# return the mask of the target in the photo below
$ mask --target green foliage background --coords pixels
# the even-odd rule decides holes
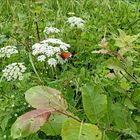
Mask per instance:
[[[37,37],[35,21],[38,20],[40,35],[41,39],[44,39],[43,31],[45,26],[53,25],[58,28],[63,29],[63,34],[58,36],[71,45],[70,52],[74,55],[67,64],[56,68],[55,72],[47,74],[45,72],[45,67],[34,61],[36,67],[43,84],[57,89],[61,91],[68,102],[69,110],[85,122],[90,122],[90,111],[88,116],[82,104],[82,92],[84,92],[84,88],[90,88],[86,85],[94,85],[95,92],[99,98],[102,97],[103,103],[107,104],[107,108],[102,108],[104,113],[103,113],[105,117],[100,116],[98,121],[95,119],[92,123],[98,124],[104,131],[110,140],[138,140],[140,131],[140,118],[139,114],[140,100],[140,86],[130,75],[125,77],[112,80],[105,77],[110,70],[106,67],[113,61],[116,65],[118,63],[112,57],[109,61],[109,56],[103,55],[95,55],[91,53],[94,50],[100,50],[99,46],[101,39],[104,35],[105,31],[109,44],[110,51],[117,51],[119,47],[115,46],[114,35],[118,35],[118,29],[121,29],[130,35],[136,35],[140,33],[140,12],[139,14],[140,5],[139,0],[0,0],[0,47],[8,45],[13,45],[17,46],[20,53],[18,57],[13,56],[9,59],[4,59],[0,60],[0,76],[2,75],[2,71],[6,65],[15,61],[23,61],[28,68],[23,81],[18,81],[10,82],[2,81],[0,84],[0,139],[11,140],[10,131],[11,126],[18,116],[32,109],[26,102],[24,96],[24,92],[33,86],[42,84],[35,75],[29,60],[28,50],[33,44],[37,42]],[[130,62],[127,70],[140,82],[140,59],[139,55],[140,43],[140,38],[138,38],[133,46],[138,53],[134,55],[128,52],[125,56]],[[70,29],[66,23],[67,18],[74,13],[75,16],[83,18],[86,22],[84,30]],[[22,139],[30,140],[47,139],[61,139],[60,136],[51,137],[40,131],[38,133]],[[116,71],[118,70],[115,65],[110,68]],[[92,101],[88,97],[86,102],[90,103]],[[88,95],[92,94],[90,90]]]

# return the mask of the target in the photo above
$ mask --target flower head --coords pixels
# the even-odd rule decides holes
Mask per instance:
[[[17,48],[14,46],[4,46],[6,47],[2,47],[0,50],[0,58],[1,58],[5,57],[10,58],[11,55],[13,54],[17,54],[18,52]]]
[[[72,27],[83,28],[85,21],[79,17],[72,16],[74,17],[69,17],[67,21],[70,25]]]
[[[66,43],[59,39],[53,38],[49,38],[45,40],[44,40],[39,43],[34,44],[32,47],[32,54],[35,56],[37,56],[37,60],[41,62],[45,61],[46,58],[48,58],[48,63],[50,66],[50,67],[54,66],[55,67],[57,63],[60,63],[63,64],[59,61],[58,56],[63,52],[68,52],[68,48],[70,48],[70,45]],[[65,61],[67,60],[62,60]]]
[[[57,33],[55,34],[60,33],[60,30],[54,27],[45,27],[44,32],[46,34]]]
[[[48,58],[48,63],[50,66],[51,67],[55,67],[57,64],[57,60],[54,58],[50,58],[49,60]]]
[[[38,56],[37,60],[41,62],[44,62],[46,58],[46,56],[45,55],[42,55]]]
[[[3,78],[4,76],[7,80],[8,81],[19,79],[17,80],[23,80],[23,73],[25,72],[26,68],[23,63],[13,63],[8,65],[7,65],[3,71],[2,70],[3,74]]]

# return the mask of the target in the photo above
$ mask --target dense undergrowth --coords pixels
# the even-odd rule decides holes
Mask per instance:
[[[50,99],[49,109],[53,106],[53,110],[49,121],[50,126],[46,124],[38,131],[23,138],[18,138],[18,140],[46,140],[85,140],[84,135],[78,137],[77,135],[82,131],[87,135],[88,140],[139,140],[140,138],[140,62],[140,5],[139,0],[63,0],[0,0],[0,48],[7,46],[16,46],[18,53],[10,56],[9,58],[0,56],[0,140],[11,140],[18,135],[14,127],[11,137],[11,128],[19,116],[35,108],[44,109],[41,98],[40,91],[49,98],[50,91],[54,94],[52,98],[55,102]],[[32,54],[33,45],[36,43],[44,44],[40,42],[49,38],[55,38],[60,39],[70,46],[65,53],[73,56],[62,56],[63,51],[57,54],[56,57],[61,57],[61,63],[55,65],[51,60],[51,66],[47,61],[40,62],[36,56]],[[6,76],[3,75],[3,71],[8,64],[23,62],[26,69],[21,79],[7,81]],[[73,16],[83,18],[83,28],[73,27],[67,22],[68,18]],[[47,35],[43,32],[46,27],[56,27],[61,31],[56,34]],[[55,88],[63,94],[61,98],[57,95],[57,91],[53,91]],[[28,92],[37,96],[36,98],[28,97]],[[45,90],[42,89],[42,86],[47,86]],[[40,85],[39,89],[33,89]],[[96,135],[94,130],[98,128]],[[49,59],[48,53],[47,55],[46,59]],[[22,121],[17,125],[22,125]],[[52,91],[48,87],[53,88]]]

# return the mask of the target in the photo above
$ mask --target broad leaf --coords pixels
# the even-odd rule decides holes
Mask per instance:
[[[66,100],[62,97],[62,95],[58,90],[45,86],[36,86],[29,89],[29,90],[25,92],[25,97],[27,102],[33,107],[39,109],[54,109],[64,111],[67,109],[67,104]]]
[[[31,134],[32,133],[37,132],[43,124],[47,121],[51,114],[51,110],[43,109],[36,109],[38,110],[34,110],[26,113],[18,118],[14,124],[12,125],[11,130],[11,136],[14,138],[25,137]]]
[[[62,139],[65,140],[101,140],[102,134],[101,136],[101,132],[96,125],[88,124],[90,123],[82,123],[81,121],[81,123],[72,119],[70,119],[66,121],[63,126],[61,136],[62,134]]]
[[[56,112],[54,112],[49,119],[47,123],[45,123],[41,129],[41,131],[43,131],[46,135],[57,136],[55,135],[60,135],[61,133],[62,125],[64,122],[65,121],[68,119],[69,119],[66,115],[60,114]]]
[[[131,117],[131,115],[129,111],[124,107],[120,104],[118,103],[114,103],[116,104],[112,104],[111,109],[112,107],[112,118],[114,122],[115,123],[114,128],[122,130],[123,128],[124,130],[129,128],[130,129],[132,130],[130,131],[136,132],[137,130],[136,124],[134,122]]]
[[[95,90],[95,87],[91,85],[87,85],[89,86],[84,86],[82,89],[82,99],[85,112],[88,118],[91,122],[96,122],[104,116],[107,111],[107,99],[106,95],[105,95],[98,93],[98,90]]]

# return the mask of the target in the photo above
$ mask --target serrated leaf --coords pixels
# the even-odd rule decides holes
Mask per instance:
[[[91,122],[96,122],[104,116],[107,111],[107,99],[106,95],[100,94],[96,91],[94,86],[90,85],[86,85],[88,86],[84,86],[82,89],[82,100],[84,109],[86,114],[88,118]]]
[[[126,33],[124,31],[119,29],[119,37],[115,38],[115,45],[119,47],[120,48],[126,48],[127,50],[128,47],[132,47],[133,45],[132,44],[138,37],[138,35],[132,35],[134,36],[126,35]]]
[[[70,118],[66,117],[68,116],[58,113],[54,112],[49,119],[47,123],[45,123],[41,129],[46,135],[57,136],[55,135],[60,135],[61,133],[62,125],[64,122],[65,121]]]
[[[119,62],[118,61],[118,60],[114,58],[111,58],[106,61],[105,62],[105,66],[106,64],[107,68],[112,69],[115,71],[120,71],[124,73],[125,72],[123,68],[123,65]]]
[[[63,126],[61,135],[63,140],[101,140],[102,134],[101,132],[96,125],[91,124],[87,123],[82,123],[81,121],[81,123],[72,119],[70,119],[66,121]]]
[[[67,108],[67,104],[66,100],[62,97],[62,95],[58,90],[45,86],[36,86],[29,89],[29,90],[25,92],[25,97],[27,102],[33,107],[39,109],[54,109],[62,111],[65,111]]]
[[[127,91],[131,88],[129,83],[124,79],[120,80],[120,87],[125,90]]]
[[[12,124],[11,131],[11,135],[14,139],[17,138],[21,137],[25,137],[33,133],[38,131],[43,124],[47,121],[51,114],[51,110],[43,109],[38,109],[28,112],[21,116],[17,118],[17,119],[13,125]]]

